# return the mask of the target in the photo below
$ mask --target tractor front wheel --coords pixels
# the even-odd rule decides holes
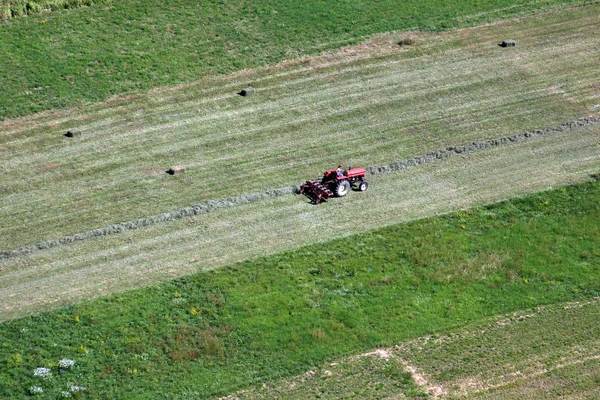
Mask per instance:
[[[335,192],[338,197],[342,197],[347,195],[351,189],[351,185],[349,181],[347,180],[343,180],[339,181],[336,187],[336,191]]]
[[[368,183],[365,181],[361,181],[358,187],[361,192],[363,192],[367,190],[368,188]]]

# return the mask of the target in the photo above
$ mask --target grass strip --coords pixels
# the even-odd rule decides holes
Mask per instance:
[[[556,302],[579,301],[600,295],[600,229],[596,222],[600,216],[600,181],[594,181],[493,205],[391,227],[243,263],[45,313],[0,324],[0,359],[6,367],[0,370],[0,395],[25,399],[32,387],[41,387],[50,397],[64,391],[68,382],[86,389],[86,395],[103,398],[139,396],[204,397],[228,393],[243,387],[301,373],[314,366],[377,347],[391,346],[405,340],[455,328],[485,317]],[[37,368],[48,368],[52,378],[33,376]],[[65,359],[76,362],[71,369],[61,368],[58,363]]]
[[[33,252],[96,237],[120,233],[127,230],[133,230],[156,224],[207,213],[219,209],[234,207],[240,205],[295,193],[299,191],[299,183],[293,186],[277,189],[273,189],[258,193],[252,193],[226,199],[212,200],[155,216],[121,223],[80,233],[38,243],[32,246],[28,246],[17,249],[0,252],[0,260],[29,254]],[[457,154],[470,153],[489,148],[516,143],[529,139],[554,133],[560,133],[600,123],[600,117],[585,117],[580,119],[566,122],[556,126],[521,133],[497,139],[483,140],[474,142],[468,145],[453,146],[407,160],[395,161],[388,165],[367,167],[367,172],[371,175],[400,171],[405,169],[446,159]]]
[[[318,398],[395,398],[414,397],[455,398],[528,399],[565,397],[574,398],[592,398],[598,382],[600,357],[599,324],[589,323],[600,318],[600,298],[588,301],[553,304],[496,316],[443,333],[413,339],[390,348],[380,349],[323,364],[300,375],[233,393],[223,400],[279,398],[291,399]]]
[[[394,0],[374,2],[365,0],[334,3],[312,0],[301,3],[266,0],[248,2],[237,0],[222,2],[192,2],[185,0],[173,0],[166,3],[162,0],[120,0],[109,4],[14,19],[0,24],[0,80],[3,85],[0,100],[0,119],[26,115],[50,109],[67,108],[108,99],[114,95],[138,91],[146,91],[154,87],[195,81],[203,76],[224,74],[311,55],[356,43],[373,34],[390,31],[414,29],[436,30],[467,26],[594,2],[583,0],[488,0],[480,2],[429,0],[404,2],[400,8]]]

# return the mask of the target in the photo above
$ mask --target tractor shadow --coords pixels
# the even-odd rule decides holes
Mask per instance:
[[[318,197],[309,192],[307,192],[301,193],[299,189],[294,192],[296,195],[305,197],[307,200],[306,204],[317,205],[323,203],[328,201],[324,199],[321,199],[319,203],[317,203]]]
[[[303,194],[298,193],[298,194],[303,196],[307,199],[306,203],[309,204],[316,206],[328,202],[326,199],[322,199],[319,201],[318,197],[311,195],[307,193],[303,193]]]

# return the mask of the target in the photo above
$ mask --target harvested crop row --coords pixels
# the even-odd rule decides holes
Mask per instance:
[[[155,224],[207,213],[219,209],[234,207],[243,204],[251,203],[298,192],[299,184],[292,186],[255,193],[246,194],[226,199],[211,200],[170,212],[146,218],[138,219],[95,229],[85,232],[67,236],[54,240],[41,242],[34,245],[7,251],[0,253],[0,259],[7,259],[18,256],[29,254],[36,251],[91,238],[119,233],[128,230],[132,230]],[[368,173],[372,175],[401,171],[408,168],[431,163],[448,158],[460,153],[470,153],[489,148],[516,143],[554,133],[559,133],[600,123],[600,117],[585,117],[580,119],[566,122],[562,124],[542,129],[524,132],[496,139],[477,141],[467,145],[453,146],[407,160],[400,160],[384,166],[371,166],[367,168]]]
[[[457,154],[467,153],[508,144],[517,143],[529,139],[553,133],[563,132],[572,129],[583,127],[594,124],[600,123],[600,117],[585,117],[580,119],[566,122],[562,124],[542,129],[524,132],[518,134],[495,139],[477,141],[467,145],[457,146],[450,146],[444,150],[440,150],[408,160],[401,161],[397,161],[385,166],[371,167],[367,168],[368,173],[372,175],[383,173],[399,171],[410,167],[433,162],[450,157]]]
[[[85,232],[67,236],[54,240],[41,242],[35,245],[0,253],[0,259],[7,259],[16,256],[29,254],[36,251],[51,248],[59,245],[66,244],[95,237],[108,235],[122,232],[126,230],[132,230],[155,224],[174,220],[210,212],[214,210],[236,206],[242,204],[250,203],[269,198],[277,197],[295,192],[296,186],[270,190],[262,192],[248,194],[226,199],[212,200],[187,207],[174,211],[154,216],[121,223],[95,229]]]

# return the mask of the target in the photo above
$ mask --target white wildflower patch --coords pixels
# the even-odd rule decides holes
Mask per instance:
[[[82,391],[86,390],[86,388],[82,386],[75,385],[73,382],[68,382],[67,385],[69,389],[69,391],[73,393]]]
[[[76,361],[64,358],[59,361],[59,368],[62,369],[69,369],[73,367]]]
[[[52,373],[50,369],[50,368],[43,367],[39,367],[34,370],[34,376],[39,377],[43,377],[41,378],[47,379],[51,377]]]
[[[35,395],[38,394],[43,393],[43,388],[39,386],[31,386],[29,389],[29,391],[31,395]]]
[[[62,391],[61,393],[62,397],[63,397],[67,398],[72,397],[72,393],[69,391]]]

